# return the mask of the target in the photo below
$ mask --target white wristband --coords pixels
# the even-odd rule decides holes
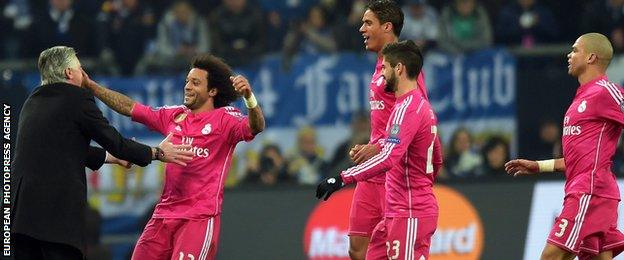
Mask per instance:
[[[258,104],[256,99],[253,93],[252,93],[250,97],[248,98],[243,97],[243,98],[245,102],[246,107],[249,109],[255,108]]]
[[[549,159],[551,160],[543,160],[537,161],[539,169],[539,172],[554,172],[555,166],[555,160],[553,159]]]

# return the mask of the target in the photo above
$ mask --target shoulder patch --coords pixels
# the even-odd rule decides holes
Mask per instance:
[[[399,132],[400,132],[400,128],[399,124],[393,124],[390,131],[390,137],[397,137]]]
[[[187,116],[187,114],[185,113],[181,113],[179,114],[174,118],[174,122],[177,123],[179,123],[183,121]]]

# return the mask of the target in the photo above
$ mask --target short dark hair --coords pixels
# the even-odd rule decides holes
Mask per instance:
[[[393,67],[400,63],[406,66],[408,78],[411,79],[415,79],[419,75],[423,65],[423,56],[421,51],[419,47],[411,40],[407,40],[388,44],[382,49],[382,54],[387,62]]]
[[[198,68],[207,71],[208,90],[213,88],[217,88],[217,94],[214,98],[214,106],[217,108],[227,106],[238,99],[241,96],[235,91],[229,76],[233,76],[233,71],[230,66],[226,64],[223,60],[215,56],[207,54],[199,55],[194,58],[191,64],[191,68]]]
[[[379,20],[381,24],[389,22],[393,25],[393,31],[396,36],[399,37],[403,26],[404,20],[404,15],[399,5],[395,1],[391,0],[370,0],[365,8],[372,11],[376,15]]]

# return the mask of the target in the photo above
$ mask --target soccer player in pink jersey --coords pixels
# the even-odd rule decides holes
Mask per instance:
[[[199,55],[193,61],[184,88],[184,106],[152,108],[137,102],[122,94],[102,87],[94,82],[89,86],[98,98],[116,111],[131,118],[164,135],[171,135],[171,142],[189,144],[195,156],[185,167],[174,164],[165,164],[165,183],[160,201],[137,243],[132,258],[137,260],[170,259],[215,259],[220,228],[220,216],[224,185],[236,144],[241,141],[249,141],[265,128],[264,116],[253,94],[248,80],[241,76],[234,76],[230,67],[218,58],[211,55]],[[230,106],[241,94],[248,109],[248,116],[243,115],[238,109]]]
[[[365,259],[428,259],[431,238],[437,226],[438,207],[432,188],[434,180],[442,164],[442,158],[439,139],[437,135],[437,120],[430,104],[416,82],[422,66],[422,54],[413,41],[404,41],[396,43],[389,43],[383,49],[382,73],[386,81],[386,90],[395,94],[396,102],[386,124],[381,152],[363,163],[343,171],[338,176],[327,178],[318,185],[316,194],[317,198],[327,199],[331,194],[346,185],[367,180],[385,173],[385,183],[386,187],[384,219],[375,227],[371,241],[378,237],[383,237],[386,250],[383,255],[372,255],[369,249]]]
[[[369,2],[362,19],[362,25],[359,29],[364,38],[366,50],[377,53],[378,57],[374,73],[370,85],[369,104],[370,102],[371,131],[369,143],[364,145],[356,145],[350,152],[351,159],[358,165],[381,151],[380,139],[384,136],[386,124],[394,106],[395,98],[394,93],[385,91],[386,83],[381,73],[382,61],[381,49],[387,44],[397,42],[403,25],[403,14],[400,7],[393,1],[387,0],[375,0]],[[349,254],[352,260],[364,260],[368,250],[372,250],[377,255],[385,256],[386,252],[385,239],[381,239],[377,241],[371,241],[371,236],[375,226],[383,219],[385,191],[385,176],[381,175],[358,183],[356,187],[350,211],[349,228],[350,249]],[[426,99],[426,89],[422,72],[418,76],[418,85]]]
[[[520,159],[512,160],[505,165],[508,174],[519,175],[535,174],[541,172],[564,171],[566,177],[564,202],[562,211],[555,221],[540,259],[574,259],[575,255],[582,259],[611,259],[624,250],[624,235],[617,228],[617,211],[620,198],[619,191],[615,176],[611,171],[612,161],[624,123],[624,98],[621,87],[609,81],[605,73],[613,55],[612,45],[604,35],[595,33],[581,35],[572,46],[572,50],[568,55],[568,73],[578,79],[580,85],[573,100],[564,117],[562,142],[563,158],[538,161]]]

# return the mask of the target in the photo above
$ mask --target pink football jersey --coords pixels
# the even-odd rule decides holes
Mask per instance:
[[[437,119],[428,101],[419,89],[415,89],[398,98],[387,123],[383,140],[383,148],[380,153],[363,163],[343,171],[341,175],[345,184],[366,180],[386,172],[386,217],[421,217],[437,215],[438,207],[432,188],[435,177],[442,164],[442,153],[439,139],[437,135]]]
[[[563,125],[562,143],[566,169],[566,179],[565,190],[566,194],[579,193],[586,193],[608,198],[619,199],[619,191],[614,174],[611,172],[612,158],[615,152],[624,122],[624,98],[620,87],[608,81],[606,74],[579,87],[572,103],[565,114]]]
[[[369,94],[371,133],[370,135],[369,144],[376,144],[386,135],[386,126],[390,115],[394,106],[396,97],[395,97],[394,93],[385,91],[386,82],[382,74],[383,57],[380,56],[377,61],[375,71],[373,75],[369,86],[370,90]],[[417,80],[418,86],[426,100],[427,98],[427,92],[422,71],[419,75]],[[385,176],[382,174],[369,179],[368,181],[379,183],[385,182]]]
[[[165,167],[165,182],[160,201],[157,205],[153,216],[157,218],[177,218],[200,219],[220,214],[224,184],[230,165],[236,144],[241,141],[251,141],[254,137],[248,123],[248,118],[236,108],[230,106],[218,108],[214,110],[195,114],[184,106],[153,108],[137,103],[134,107],[132,113],[132,120],[144,124],[149,128],[164,135],[173,134],[171,141],[175,144],[183,143],[192,145],[192,149],[195,154],[192,160],[185,166],[169,163]]]

